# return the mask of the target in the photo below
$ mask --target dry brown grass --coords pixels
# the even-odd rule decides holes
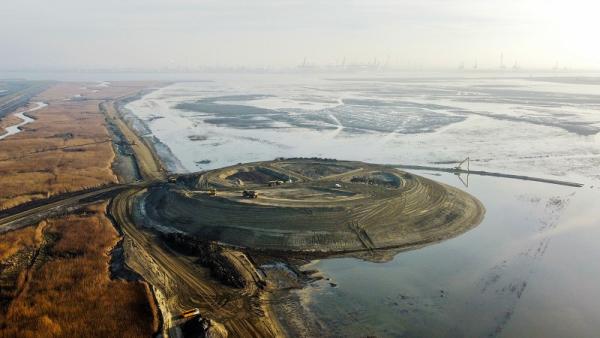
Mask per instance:
[[[0,135],[1,135],[5,133],[5,128],[15,125],[23,121],[18,117],[14,116],[13,113],[11,113],[0,120]]]
[[[105,124],[105,117],[100,111],[98,106],[102,99],[132,94],[144,87],[140,84],[136,85],[129,84],[111,87],[93,87],[93,84],[71,83],[61,83],[53,86],[32,99],[32,102],[43,101],[50,105],[31,114],[37,121],[23,127],[24,131],[0,141],[0,210],[12,207],[29,201],[63,193],[118,182],[111,169],[111,164],[115,156],[110,141],[110,137]],[[81,95],[90,99],[81,101],[66,100],[76,95]],[[70,149],[49,150],[68,146]]]
[[[0,311],[0,337],[147,337],[158,329],[158,313],[148,286],[144,283],[110,280],[108,266],[109,260],[108,251],[118,242],[118,234],[104,214],[106,205],[102,204],[91,208],[85,215],[71,215],[0,235],[0,259],[12,268],[1,270],[0,281],[6,290],[0,289],[3,305]],[[105,123],[105,117],[97,107],[102,100],[132,94],[143,88],[143,84],[126,84],[110,87],[95,87],[91,84],[61,83],[51,87],[31,100],[47,102],[49,106],[32,113],[36,121],[23,127],[24,131],[0,141],[0,210],[36,199],[45,198],[53,195],[116,182],[116,178],[111,169],[114,154]],[[65,100],[81,93],[87,100],[74,101]],[[9,117],[5,117],[0,124],[13,124]]]
[[[91,207],[87,215],[70,215],[60,219],[49,220],[44,232],[47,238],[54,238],[46,247],[45,256],[38,259],[16,296],[10,303],[6,312],[0,315],[0,337],[148,337],[157,329],[156,312],[152,297],[145,283],[119,281],[111,280],[108,275],[109,251],[118,241],[118,235],[110,222],[104,214],[106,204],[104,203]],[[26,242],[35,242],[33,238],[37,236],[35,230],[23,229],[15,232],[21,232],[17,237],[31,237]]]
[[[27,227],[19,231],[14,231],[6,233],[0,234],[0,262],[20,251],[25,250],[32,250],[41,244],[43,239],[42,234],[43,229],[45,228],[46,222],[42,222],[36,226]]]

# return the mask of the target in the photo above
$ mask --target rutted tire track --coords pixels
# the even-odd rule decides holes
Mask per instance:
[[[250,163],[215,170],[204,174],[208,181],[203,187],[218,187],[219,193],[215,196],[196,191],[186,183],[157,185],[144,196],[146,215],[153,223],[170,227],[205,239],[258,250],[333,254],[384,249],[405,248],[416,243],[422,245],[458,235],[478,225],[482,220],[485,210],[481,203],[467,193],[429,179],[384,166],[358,162],[305,159],[280,160]],[[245,189],[256,189],[260,196],[256,199],[245,199],[240,196]],[[275,180],[288,176],[302,179],[286,183]],[[272,172],[272,178],[265,178],[265,167]],[[347,171],[338,173],[341,166]]]
[[[242,261],[235,251],[226,251],[227,256],[243,274],[250,276],[249,286],[240,290],[229,288],[212,279],[191,261],[165,246],[151,234],[138,228],[131,219],[133,201],[142,188],[136,188],[126,191],[114,198],[109,211],[120,226],[125,236],[126,264],[138,273],[158,290],[157,295],[164,318],[166,334],[177,337],[175,326],[177,322],[176,314],[190,307],[199,307],[203,315],[223,324],[233,337],[274,337],[282,335],[265,316],[255,278],[250,261]]]

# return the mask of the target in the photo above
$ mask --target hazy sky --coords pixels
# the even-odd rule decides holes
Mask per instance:
[[[345,0],[210,0],[206,1],[176,0],[3,0],[0,12],[0,68],[87,68],[132,67],[140,68],[218,66],[259,66],[282,67],[299,65],[305,57],[310,63],[333,64],[346,58],[346,63],[387,62],[392,66],[457,67],[462,61],[469,68],[477,61],[481,68],[498,67],[503,52],[506,66],[511,67],[516,60],[521,67],[553,67],[555,63],[572,68],[600,68],[600,1],[582,0],[363,0],[359,1]]]

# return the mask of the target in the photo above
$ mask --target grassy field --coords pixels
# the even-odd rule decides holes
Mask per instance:
[[[5,301],[0,313],[0,337],[111,337],[115,336],[132,337],[148,337],[158,329],[157,313],[151,293],[145,283],[111,280],[109,276],[109,252],[119,239],[117,232],[104,214],[107,204],[101,203],[93,206],[78,215],[70,215],[60,219],[51,219],[35,226],[0,235],[0,256],[4,270],[9,263],[19,265],[22,269],[15,275],[12,295],[3,294]],[[9,289],[4,284],[3,291]]]
[[[70,83],[60,83],[52,86],[32,99],[31,102],[41,101],[48,103],[48,106],[30,114],[37,120],[25,126],[23,132],[0,141],[0,210],[12,207],[29,201],[67,192],[113,183],[118,180],[110,168],[115,155],[105,123],[105,116],[98,107],[102,99],[110,99],[133,94],[142,88],[142,84],[125,84],[117,86],[99,87],[92,84]],[[11,118],[10,115],[4,119],[0,120],[0,124],[7,124]]]

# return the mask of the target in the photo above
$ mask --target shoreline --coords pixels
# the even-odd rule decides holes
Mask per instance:
[[[167,145],[155,136],[147,122],[138,117],[131,109],[127,108],[128,104],[134,101],[140,100],[145,96],[150,94],[171,84],[168,83],[158,88],[154,88],[141,91],[131,96],[115,101],[115,108],[122,121],[141,139],[146,142],[146,144],[153,152],[153,154],[167,172],[172,173],[188,172],[180,161],[173,153]]]
[[[199,236],[199,237],[181,235],[175,236],[178,240],[176,245],[193,247],[204,240],[209,240],[223,248],[234,251],[241,251],[258,262],[255,268],[262,270],[268,283],[267,289],[269,293],[265,295],[264,301],[270,310],[264,315],[274,321],[290,336],[313,336],[307,330],[306,323],[313,323],[317,321],[310,317],[311,313],[302,307],[302,302],[297,293],[288,289],[298,289],[302,290],[314,279],[318,279],[318,276],[312,276],[312,272],[300,270],[305,262],[320,258],[346,257],[350,256],[368,261],[380,262],[389,261],[400,252],[415,249],[442,241],[459,235],[479,225],[485,214],[485,209],[479,201],[463,191],[445,184],[414,175],[406,175],[403,182],[413,182],[402,184],[403,188],[415,195],[415,201],[419,201],[423,196],[420,192],[427,187],[440,193],[439,206],[470,206],[452,219],[447,228],[438,231],[439,227],[434,227],[430,230],[418,228],[417,232],[411,236],[402,235],[399,239],[405,238],[410,242],[399,245],[388,245],[394,243],[389,237],[390,233],[385,233],[385,240],[378,237],[376,232],[369,237],[370,246],[364,245],[359,249],[340,251],[335,249],[340,247],[332,247],[329,252],[311,251],[312,245],[303,251],[282,251],[253,249],[247,245],[233,243],[225,244],[224,240],[216,238]],[[135,204],[140,212],[145,212],[142,217],[138,217],[137,223],[145,222],[147,226],[154,228],[158,231],[172,231],[177,232],[176,221],[172,219],[162,222],[166,219],[156,218],[153,210],[157,210],[163,207],[167,210],[179,210],[178,217],[186,219],[182,204],[178,204],[179,208],[166,204],[161,196],[161,191],[168,191],[169,187],[173,189],[182,189],[186,187],[195,191],[199,188],[195,182],[203,180],[192,175],[174,175],[169,183],[163,185],[156,184],[140,197]],[[208,200],[201,195],[197,195],[201,204],[207,207],[224,199],[233,203],[237,201],[234,196],[240,196],[234,191],[240,187],[228,187],[226,182],[221,182],[226,175],[233,176],[235,166],[197,174],[206,178],[208,185],[212,177],[216,180],[214,184],[220,183],[219,192],[219,197]],[[399,191],[394,189],[382,190],[359,184],[354,188],[364,192],[365,196],[370,196],[363,189],[368,192],[382,194],[379,198],[390,204],[386,208],[394,211],[397,202],[404,206],[407,198],[405,193],[400,194],[402,198],[398,197]],[[293,169],[288,166],[291,160],[281,159],[272,163],[256,162],[240,165],[242,171],[247,168],[262,165],[273,170],[276,164],[290,170],[289,174]],[[356,169],[350,170],[342,174],[333,174],[328,182],[324,177],[324,183],[313,183],[327,185],[334,181],[346,182],[357,173]],[[214,226],[219,226],[220,219],[211,218],[208,210],[203,217],[209,221]],[[249,216],[241,216],[235,213],[238,209],[232,208],[230,216],[234,219],[242,219],[247,221]],[[381,166],[362,164],[367,172],[381,170]],[[321,164],[349,165],[349,163],[329,160],[325,161]],[[189,210],[193,214],[203,214],[194,203]],[[359,235],[354,236],[359,236],[358,241],[348,244],[347,248],[354,248],[362,242]],[[277,197],[270,196],[274,199],[266,198],[256,203],[268,203],[273,200],[278,201]],[[320,332],[326,324],[320,324],[310,332]],[[296,159],[301,165],[305,161],[312,163],[317,160],[307,159]],[[276,191],[263,186],[265,196],[269,196],[268,191]],[[446,218],[434,213],[434,220],[442,220]],[[174,227],[167,229],[155,225],[168,224]],[[415,213],[420,215],[420,211],[409,208],[409,214]],[[145,195],[153,193],[159,194],[146,200]],[[359,203],[352,200],[342,199],[343,203]],[[286,265],[277,271],[271,266]],[[296,278],[290,277],[284,270],[291,271]],[[439,199],[435,198],[430,202],[437,206]],[[299,183],[288,189],[300,189]],[[244,185],[244,189],[252,189],[252,183],[248,186]],[[175,198],[165,197],[170,201],[176,201]],[[274,246],[274,242],[265,240]],[[219,175],[224,170],[227,174]],[[310,215],[316,212],[311,209]],[[268,214],[262,216],[268,219]],[[461,202],[454,205],[454,201]],[[191,221],[184,221],[189,225]],[[371,204],[378,205],[376,201]],[[284,207],[291,208],[288,204]],[[243,173],[253,172],[249,170]],[[194,186],[186,186],[190,183]],[[258,185],[256,189],[262,189]],[[346,189],[352,189],[346,185]],[[317,244],[324,248],[323,244]],[[158,203],[155,208],[154,202]],[[288,188],[282,187],[284,191]],[[309,208],[303,204],[302,207]],[[182,228],[183,234],[186,230]],[[183,196],[188,196],[182,192]],[[377,209],[382,212],[386,211]],[[413,200],[409,198],[409,202]]]

